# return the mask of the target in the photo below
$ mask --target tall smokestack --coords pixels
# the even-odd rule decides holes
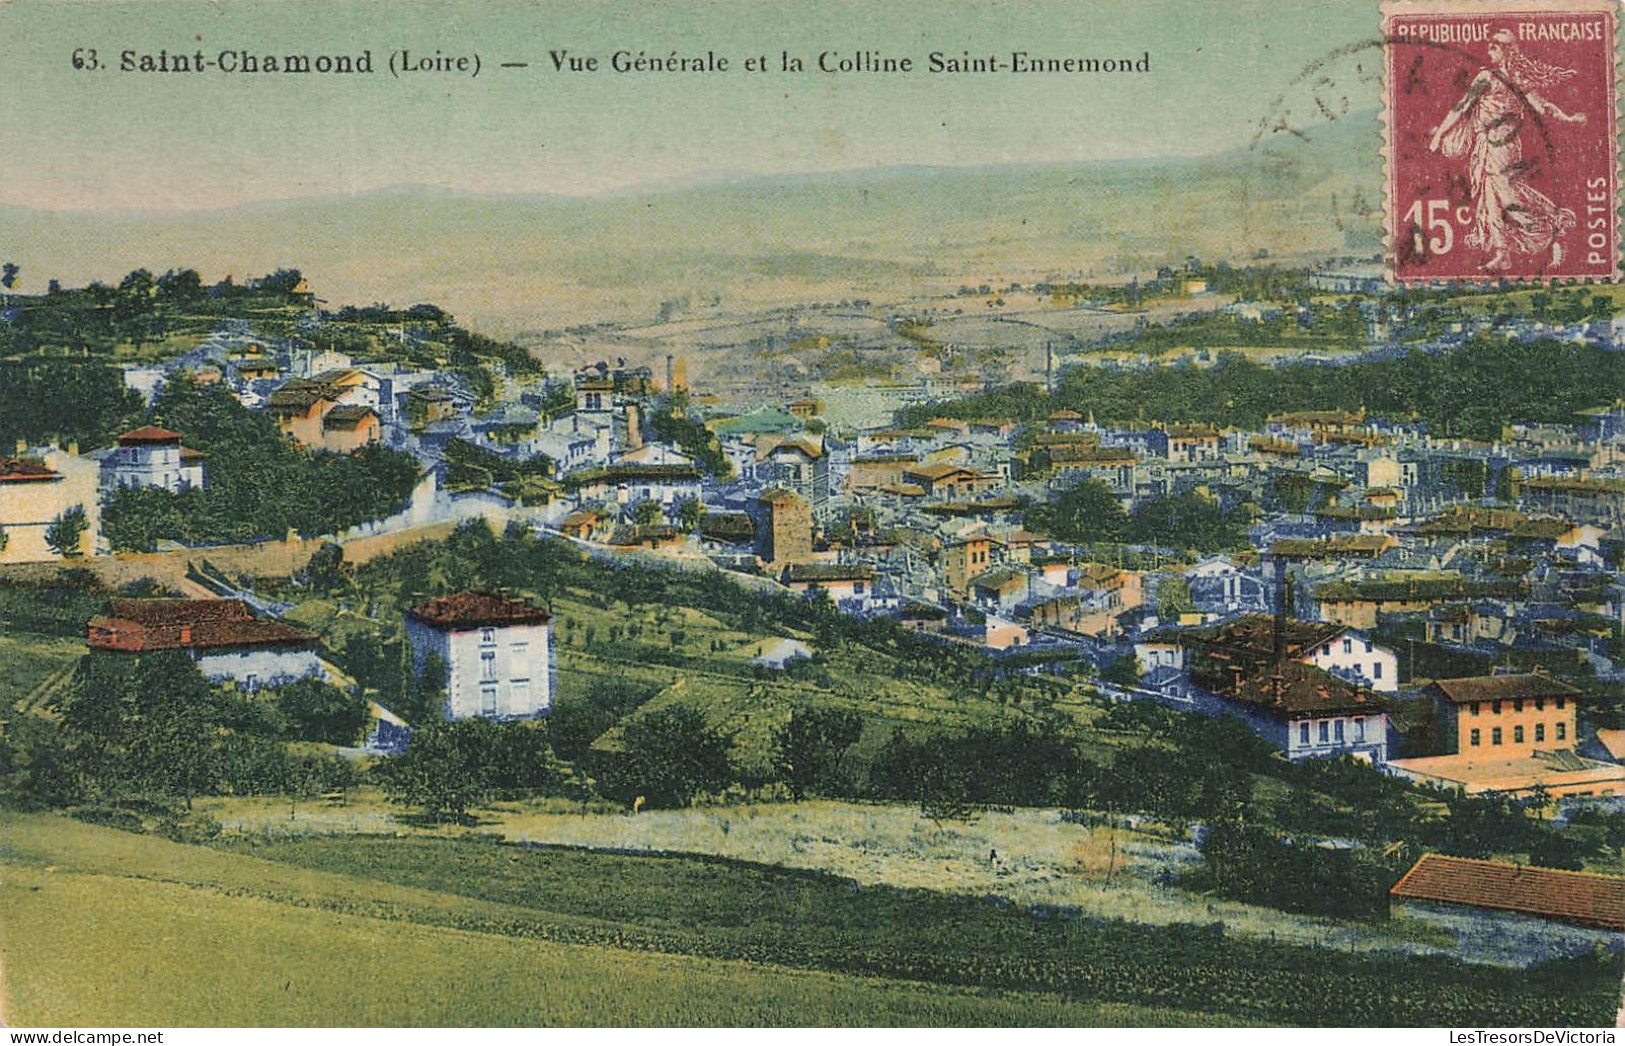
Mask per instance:
[[[1053,393],[1053,357],[1052,342],[1046,341],[1045,349],[1046,355],[1046,392]]]
[[[666,390],[669,395],[676,392],[675,358],[673,354],[666,355]]]
[[[1272,634],[1272,651],[1277,673],[1285,660],[1287,617],[1292,598],[1293,584],[1286,559],[1277,559],[1277,605]]]

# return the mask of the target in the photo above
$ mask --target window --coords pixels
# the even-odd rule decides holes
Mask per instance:
[[[1544,711],[1544,705],[1545,703],[1544,698],[1538,697],[1535,700],[1535,709],[1537,712]]]
[[[1502,701],[1497,700],[1492,703],[1492,713],[1498,715],[1502,713]]]
[[[1366,724],[1363,717],[1357,717],[1353,720],[1354,730],[1354,740],[1357,742],[1364,742],[1366,735]]]
[[[246,689],[253,689],[257,687],[258,683],[257,675],[253,673],[249,673],[245,676],[244,683]]]
[[[1545,724],[1536,724],[1534,730],[1534,739],[1537,743],[1545,741]]]
[[[1566,739],[1566,724],[1561,722],[1556,724],[1555,731],[1555,736],[1557,740],[1561,741]]]
[[[1472,715],[1476,716],[1480,714],[1481,702],[1474,702],[1471,706],[1471,711]]]
[[[1523,703],[1522,699],[1515,699],[1513,703],[1513,711],[1520,714],[1523,710]]]
[[[1322,647],[1322,656],[1330,656],[1331,652],[1330,644],[1327,644]]]
[[[1501,727],[1492,728],[1491,745],[1501,745],[1503,740],[1503,732]]]
[[[1524,727],[1520,725],[1514,727],[1513,736],[1514,743],[1519,744],[1524,743],[1525,737]]]
[[[1345,732],[1345,725],[1343,720],[1339,719],[1334,723],[1334,740],[1339,743],[1344,742]]]
[[[1352,652],[1352,640],[1348,638],[1344,638],[1342,642],[1342,649],[1343,653],[1347,654]]]
[[[1319,724],[1318,736],[1319,734],[1319,743],[1324,744],[1328,743],[1329,739],[1329,723],[1326,721],[1321,721]]]
[[[1371,640],[1366,640],[1364,645],[1366,653],[1373,653],[1373,644]]]
[[[1481,745],[1481,731],[1478,729],[1471,729],[1469,742],[1471,746],[1476,747]]]
[[[865,585],[863,581],[855,581],[853,588],[854,594],[860,595],[864,593]]]
[[[1379,662],[1372,662],[1372,675],[1373,679],[1379,680],[1383,678],[1383,665]]]
[[[495,715],[497,710],[497,688],[493,686],[482,686],[481,691],[481,714],[486,715]]]
[[[497,679],[496,662],[496,651],[483,651],[481,655],[481,680],[493,680]]]
[[[481,628],[480,640],[482,644],[489,644],[494,643],[494,629],[490,628]]]
[[[1556,700],[1556,708],[1562,711],[1565,707],[1565,697],[1558,697]]]
[[[1299,744],[1306,746],[1310,744],[1310,725],[1306,722],[1302,722],[1299,728]]]

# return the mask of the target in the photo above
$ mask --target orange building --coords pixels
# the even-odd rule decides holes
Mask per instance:
[[[971,579],[989,569],[994,564],[994,548],[999,540],[989,535],[976,535],[961,539],[947,546],[942,553],[943,581],[948,594],[957,599],[969,598]]]
[[[1549,797],[1625,795],[1625,767],[1584,758],[1576,750],[1578,689],[1539,673],[1442,679],[1433,685],[1441,753],[1435,756],[1391,761],[1391,770],[1413,780],[1472,793],[1494,792],[1514,796],[1528,796],[1540,791]]]
[[[356,405],[333,407],[321,420],[322,433],[321,449],[338,453],[350,453],[379,440],[381,429],[377,413],[369,407]]]
[[[1528,756],[1538,749],[1549,750],[1571,748],[1576,744],[1578,688],[1539,673],[1528,673],[1437,680],[1431,688],[1436,710],[1441,753],[1453,755],[1478,749],[1498,749],[1501,757]]]

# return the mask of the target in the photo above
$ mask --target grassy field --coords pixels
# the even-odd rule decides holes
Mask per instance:
[[[1152,926],[1222,922],[1229,934],[1365,952],[1443,953],[1477,960],[1479,956],[1443,932],[1424,933],[1412,923],[1364,923],[1298,915],[1189,892],[1163,881],[1200,860],[1195,846],[1156,826],[1116,827],[1070,823],[1053,810],[983,811],[967,819],[936,821],[912,806],[820,800],[627,813],[582,810],[580,805],[556,799],[495,804],[481,811],[477,832],[517,843],[558,845],[626,853],[676,853],[718,857],[840,875],[866,885],[885,885],[1066,909],[1102,919],[1125,919]],[[458,838],[468,830],[447,826],[428,827],[406,818],[374,793],[365,789],[345,803],[290,803],[267,798],[201,800],[199,807],[236,836],[267,838],[380,834]]]
[[[47,817],[8,815],[0,842],[0,953],[5,969],[3,1020],[11,1026],[73,1025],[494,1026],[529,1025],[1163,1025],[1231,1023],[1218,1017],[1164,1008],[1074,1001],[1051,995],[911,983],[672,954],[538,940],[519,936],[525,909],[373,879],[315,871]],[[503,927],[511,932],[459,930],[456,922]]]
[[[0,708],[13,708],[26,701],[32,703],[42,685],[72,671],[85,652],[85,644],[81,640],[22,633],[0,635]]]
[[[6,972],[3,1017],[15,1024],[1097,1024],[1602,1024],[1617,1006],[1618,961],[1579,961],[1554,970],[1518,971],[1425,958],[1368,956],[1236,938],[1211,925],[1148,926],[1076,917],[1063,909],[933,891],[861,885],[849,878],[718,858],[514,846],[479,837],[315,836],[226,839],[211,849],[46,816],[7,814],[0,832],[0,959]]]

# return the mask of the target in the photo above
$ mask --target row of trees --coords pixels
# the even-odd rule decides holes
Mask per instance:
[[[350,744],[358,741],[367,716],[362,698],[312,678],[261,691],[243,692],[210,686],[186,652],[165,651],[133,656],[94,651],[82,659],[56,720],[30,716],[18,718],[5,736],[1,762],[11,790],[30,801],[51,805],[145,799],[189,805],[194,797],[211,794],[307,794],[355,784],[354,768],[342,760],[291,751],[288,742],[305,741]]]
[[[579,715],[561,715],[552,720],[500,724],[481,719],[431,723],[415,732],[405,755],[381,763],[376,773],[393,800],[420,808],[425,816],[435,821],[459,821],[480,803],[555,789],[568,780],[552,742],[575,757],[600,794],[632,807],[675,808],[741,784],[742,773],[731,755],[732,741],[692,708],[677,705],[636,717],[623,725],[616,752],[589,749],[592,738],[579,732]],[[861,721],[854,713],[806,707],[795,709],[776,734],[778,750],[770,781],[782,781],[798,800],[812,794],[845,794],[840,761],[861,732]],[[770,780],[753,780],[747,783],[760,787]],[[574,783],[585,785],[584,773]]]
[[[1527,345],[1483,337],[1441,355],[1418,350],[1399,358],[1363,361],[1339,367],[1301,364],[1267,368],[1236,354],[1226,354],[1211,368],[1161,368],[1122,372],[1087,366],[1067,370],[1052,396],[1033,386],[1012,386],[956,402],[905,408],[903,422],[914,426],[940,415],[968,418],[1000,416],[1035,422],[1062,408],[1093,413],[1104,424],[1143,424],[1150,420],[1261,428],[1269,414],[1283,411],[1364,409],[1370,414],[1395,419],[1417,418],[1438,435],[1485,440],[1498,439],[1504,426],[1513,421],[1572,423],[1576,411],[1625,396],[1625,371],[1611,352],[1583,345],[1545,341]]]
[[[1023,526],[1068,542],[1082,544],[1125,542],[1208,552],[1248,548],[1246,526],[1251,520],[1239,511],[1226,512],[1218,501],[1191,492],[1150,498],[1140,503],[1132,514],[1126,512],[1109,486],[1098,479],[1086,478],[1046,502],[1035,503],[1024,512]]]
[[[95,281],[82,288],[65,288],[52,279],[44,295],[17,299],[15,311],[0,327],[0,355],[25,354],[55,349],[102,354],[123,343],[139,347],[162,339],[176,329],[197,329],[216,317],[242,315],[251,310],[280,309],[299,303],[292,294],[302,277],[297,269],[284,269],[240,285],[228,278],[208,287],[194,268],[170,269],[159,275],[140,267],[123,276],[115,286]],[[13,283],[4,286],[14,289],[18,273],[14,268],[9,273]]]

